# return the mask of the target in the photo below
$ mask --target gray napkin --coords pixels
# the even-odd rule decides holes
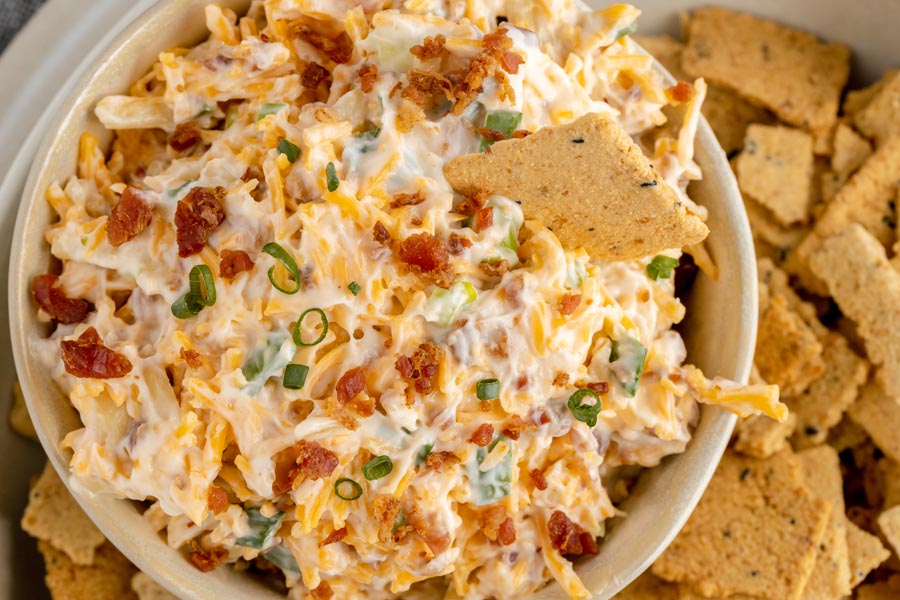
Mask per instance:
[[[0,52],[2,52],[15,35],[25,24],[34,12],[43,4],[44,0],[0,0]]]

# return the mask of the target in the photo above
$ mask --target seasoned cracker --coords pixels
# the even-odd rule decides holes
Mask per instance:
[[[809,221],[812,198],[813,154],[813,138],[802,130],[780,126],[771,126],[752,124],[747,129],[743,150],[736,159],[735,170],[742,192],[771,212],[779,224],[786,227]]]
[[[845,414],[841,422],[829,431],[828,444],[834,448],[839,452],[860,445],[868,439],[868,434],[855,421]]]
[[[683,67],[687,73],[729,87],[752,101],[768,108],[789,124],[820,134],[826,134],[836,119],[841,92],[849,75],[849,49],[841,44],[821,42],[813,35],[760,18],[719,8],[704,8],[694,12],[687,28],[688,41],[683,54]]]
[[[819,176],[819,193],[822,205],[821,209],[823,213],[827,206],[837,195],[840,191],[842,187],[846,184],[847,178],[831,170],[823,172]],[[814,206],[814,214],[816,213]]]
[[[672,37],[667,35],[649,36],[643,36],[637,35],[630,38],[638,44],[652,56],[677,80],[690,80],[690,78],[683,70],[681,66],[683,48],[684,44]]]
[[[842,106],[842,113],[847,117],[853,117],[858,113],[867,107],[883,88],[886,81],[892,78],[899,71],[890,69],[883,74],[881,79],[873,84],[864,88],[856,90],[851,90],[847,92]]]
[[[857,401],[851,405],[848,411],[849,416],[867,432],[876,446],[886,455],[896,461],[900,460],[900,403],[894,398],[890,397],[874,382],[870,380],[860,391]]]
[[[710,84],[708,88],[707,95],[702,106],[702,112],[708,121],[723,149],[729,157],[742,149],[748,127],[753,123],[770,124],[776,122],[772,113],[749,102],[730,90],[721,86]]]
[[[74,500],[50,463],[47,462],[41,475],[29,493],[29,501],[21,522],[22,528],[32,536],[49,543],[58,550],[63,551],[76,565],[91,565],[94,559],[95,551],[105,540],[104,536],[89,519]]]
[[[678,600],[678,586],[663,580],[653,575],[650,571],[646,571],[626,588],[614,596],[616,600]]]
[[[664,182],[635,143],[617,123],[599,114],[588,114],[567,125],[544,128],[525,138],[498,142],[484,153],[457,157],[444,166],[444,174],[455,190],[463,194],[470,194],[485,190],[521,201],[526,218],[536,219],[552,229],[563,245],[569,248],[583,247],[595,258],[610,260],[627,260],[655,254],[663,250],[699,243],[709,231],[699,218],[689,213],[681,203],[675,191]]]
[[[884,457],[879,463],[878,467],[881,473],[881,477],[883,484],[883,508],[887,509],[896,506],[900,506],[900,462]]]
[[[17,381],[12,387],[12,401],[8,419],[9,424],[12,430],[18,434],[31,440],[38,441],[38,437],[32,421],[31,420],[20,386]]]
[[[798,314],[789,309],[784,296],[774,295],[761,313],[757,340],[755,361],[763,378],[772,384],[779,385],[783,395],[791,396],[800,394],[816,379],[824,373],[825,363],[822,354],[823,348],[815,333]]]
[[[856,589],[856,596],[857,600],[896,600],[900,595],[900,582],[895,581],[884,581],[863,585]]]
[[[893,136],[900,135],[900,88],[900,73],[895,73],[885,79],[883,84],[868,104],[854,116],[853,122],[859,131],[880,145]]]
[[[751,596],[744,594],[734,594],[726,597],[718,596],[709,597],[702,594],[687,584],[678,584],[678,600],[760,600],[755,596]]]
[[[765,460],[742,457],[730,451],[726,452],[702,499],[679,535],[652,567],[654,573],[666,580],[688,583],[704,596],[740,594],[789,600],[799,598],[814,567],[817,548],[823,537],[833,504],[815,497],[805,488],[799,460],[787,449]]]
[[[137,570],[111,543],[106,542],[98,548],[93,562],[90,566],[78,565],[72,562],[64,552],[59,551],[46,541],[38,541],[38,547],[44,558],[46,570],[46,583],[55,600],[138,600],[137,596],[130,586],[131,580]]]
[[[845,178],[858,169],[872,153],[872,145],[845,123],[839,123],[836,128],[834,138],[834,149],[831,158],[831,167],[838,176]]]
[[[867,532],[847,519],[846,526],[846,532],[850,571],[850,587],[855,587],[867,577],[869,573],[883,563],[890,556],[890,552],[885,548],[878,537]]]
[[[757,261],[757,268],[760,290],[765,290],[768,296],[780,295],[785,299],[788,308],[799,315],[820,340],[824,340],[828,334],[828,330],[820,321],[814,305],[801,299],[790,285],[787,273],[780,269],[769,259],[762,258]],[[769,298],[761,299],[761,308],[768,305]]]
[[[172,594],[143,572],[138,572],[133,577],[131,581],[131,588],[136,594],[139,600],[179,600]]]
[[[831,295],[844,314],[855,322],[859,335],[865,342],[868,357],[874,363],[881,366],[879,376],[883,382],[885,391],[893,397],[900,397],[900,274],[889,265],[883,246],[861,225],[851,225],[840,234],[824,240],[820,248],[809,259],[810,266],[825,283]]]
[[[895,506],[884,511],[878,516],[877,521],[878,526],[885,539],[890,545],[895,555],[900,555],[900,506]]]
[[[743,196],[744,203],[757,251],[757,256],[767,257],[777,264],[782,264],[798,244],[805,238],[809,231],[809,227],[782,227],[767,210],[763,208],[751,198]]]
[[[734,448],[736,452],[755,458],[766,458],[784,449],[787,440],[795,430],[797,421],[796,416],[791,413],[786,421],[782,423],[763,415],[759,415],[740,420],[736,426]]]

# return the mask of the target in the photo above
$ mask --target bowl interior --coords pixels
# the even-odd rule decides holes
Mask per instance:
[[[153,65],[160,51],[196,43],[206,35],[203,9],[210,0],[163,0],[127,29],[95,63],[63,108],[35,160],[19,212],[10,267],[10,321],[16,366],[28,406],[44,447],[57,471],[67,480],[69,456],[60,450],[60,441],[69,431],[80,427],[80,420],[66,398],[49,382],[30,352],[29,339],[45,334],[45,327],[37,321],[29,292],[31,276],[47,271],[52,259],[42,235],[52,215],[43,193],[53,181],[62,181],[75,172],[79,135],[91,131],[106,145],[112,139],[93,115],[93,106],[104,96],[122,92]],[[757,302],[755,260],[748,226],[732,171],[705,120],[697,133],[697,159],[704,172],[704,179],[691,189],[695,199],[709,209],[710,251],[720,269],[717,281],[700,275],[688,300],[688,319],[683,328],[690,360],[708,373],[743,381],[748,375],[755,343]],[[685,453],[666,459],[660,467],[646,472],[624,507],[629,516],[612,525],[599,554],[577,568],[595,598],[609,598],[649,566],[685,522],[711,477],[730,435],[735,417],[713,407],[703,407],[694,437]],[[89,497],[75,490],[74,497],[111,541],[139,567],[182,598],[193,600],[217,598],[266,600],[282,597],[267,587],[227,568],[201,575],[180,553],[171,549],[139,514],[135,504],[103,496]],[[241,13],[249,4],[249,0],[218,0],[219,4]],[[566,596],[555,584],[538,593],[539,598],[562,598]]]

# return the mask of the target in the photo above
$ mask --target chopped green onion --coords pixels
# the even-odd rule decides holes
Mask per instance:
[[[285,339],[280,333],[272,336],[266,345],[252,352],[241,368],[247,383],[242,387],[242,391],[249,396],[254,396],[262,390],[268,380],[281,372],[291,362],[296,350],[289,344],[284,343]]]
[[[571,395],[568,401],[568,408],[572,413],[576,420],[586,423],[590,427],[594,427],[597,422],[597,417],[602,407],[601,400],[597,393],[590,389],[583,388],[578,390]],[[583,404],[582,401],[587,396],[594,398],[595,402],[588,404]]]
[[[396,533],[400,528],[406,526],[408,523],[408,517],[406,511],[401,509],[398,513],[391,530],[392,533]]]
[[[275,266],[271,267],[268,272],[269,279],[273,286],[280,291],[287,294],[295,294],[300,290],[301,284],[301,278],[299,269],[295,260],[282,246],[274,242],[270,242],[265,245],[262,250],[277,260],[286,269],[293,280],[294,284],[293,288],[286,288],[281,286],[277,281],[275,277]]]
[[[329,192],[333,192],[337,190],[340,184],[340,180],[339,180],[337,175],[335,166],[333,162],[329,162],[326,168],[326,174],[327,188]]]
[[[517,111],[501,110],[494,110],[487,113],[484,126],[485,128],[502,134],[505,139],[510,138],[520,125],[522,120],[522,113]],[[481,146],[482,151],[495,142],[487,138],[483,138]]]
[[[302,388],[305,383],[309,370],[309,366],[302,364],[289,364],[285,367],[285,371],[283,381],[283,386],[288,389],[298,390]]]
[[[214,109],[211,105],[205,104],[201,110],[191,118],[196,119],[211,113]]]
[[[464,308],[476,301],[478,296],[476,288],[470,282],[457,282],[451,286],[449,290],[437,287],[432,293],[427,304],[425,317],[427,321],[434,323],[442,327],[449,327]]]
[[[613,340],[610,355],[610,365],[617,381],[623,388],[629,397],[634,397],[639,386],[644,364],[647,354],[647,348],[636,339],[630,336],[619,340]]]
[[[510,442],[510,449],[500,461],[493,467],[482,472],[480,466],[486,458],[500,441],[508,442],[506,437],[499,435],[487,447],[479,448],[476,453],[474,459],[470,461],[467,467],[467,476],[473,488],[473,503],[477,506],[482,506],[493,503],[510,494],[512,479],[512,450]]]
[[[419,450],[416,456],[415,463],[414,461],[415,466],[419,466],[424,465],[426,461],[428,456],[433,448],[435,442],[428,442],[430,443],[423,444]]]
[[[477,382],[476,387],[476,393],[479,400],[491,400],[499,397],[500,389],[500,383],[498,379],[492,378],[490,379],[484,379]]]
[[[300,155],[300,148],[285,138],[280,138],[277,149],[280,153],[285,155],[289,161],[289,162],[294,163]]]
[[[225,119],[225,129],[230,128],[236,121],[238,116],[239,108],[239,104],[233,104],[228,107],[226,112]]]
[[[271,517],[264,517],[261,513],[259,508],[248,508],[246,511],[250,531],[247,535],[240,537],[235,540],[235,544],[238,545],[262,550],[270,545],[278,530],[281,525],[284,514],[283,512],[277,512]]]
[[[672,270],[679,265],[679,260],[677,259],[662,255],[656,255],[646,267],[646,271],[649,277],[654,280],[671,278]]]
[[[322,342],[325,338],[328,331],[328,321],[325,312],[319,308],[311,308],[306,310],[301,314],[296,323],[292,332],[292,336],[295,344],[302,347],[309,347],[314,346]],[[302,338],[301,327],[305,317],[311,313],[316,313],[321,318],[322,328],[321,334],[316,339],[311,342],[304,342]]]
[[[381,129],[377,127],[373,127],[372,129],[367,130],[355,135],[356,138],[364,140],[373,140],[377,138],[381,133]]]
[[[258,122],[267,116],[278,113],[288,105],[281,103],[265,103],[262,104],[258,113],[255,120]]]
[[[298,574],[301,572],[299,566],[290,550],[286,548],[283,544],[280,544],[263,553],[263,556],[275,565],[284,571]]]
[[[361,290],[361,286],[360,288],[359,284],[354,281],[348,285],[348,289],[355,297]]]
[[[347,501],[352,501],[358,499],[363,494],[363,490],[360,484],[353,479],[345,478],[339,478],[334,485],[334,493],[341,499]],[[341,491],[341,486],[348,485],[354,490],[350,495],[344,495]]]
[[[216,301],[216,289],[213,276],[209,267],[203,264],[193,266],[189,274],[190,292],[203,306],[213,306]]]
[[[177,318],[182,319],[186,319],[197,315],[203,309],[203,304],[194,296],[190,292],[177,300],[172,304],[171,309],[172,314]]]
[[[619,30],[616,35],[616,41],[626,36],[633,34],[637,31],[639,22],[635,21],[627,26]]]
[[[385,455],[381,455],[372,459],[363,466],[362,469],[363,474],[367,480],[371,481],[383,478],[390,474],[393,469],[393,464],[391,458]]]

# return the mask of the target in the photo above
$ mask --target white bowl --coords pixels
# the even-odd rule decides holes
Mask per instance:
[[[211,0],[163,0],[122,33],[89,69],[64,106],[35,159],[19,211],[10,266],[10,323],[16,366],[28,406],[43,445],[54,467],[67,480],[69,456],[60,449],[60,441],[69,431],[80,427],[80,420],[65,396],[50,382],[35,356],[29,352],[29,339],[46,334],[46,326],[38,322],[30,293],[30,280],[35,274],[47,272],[51,261],[43,236],[52,214],[43,194],[52,181],[63,180],[75,172],[78,142],[82,132],[91,131],[106,145],[112,138],[92,114],[97,101],[107,95],[123,92],[152,66],[161,50],[198,43],[206,34],[203,8]],[[695,186],[694,198],[709,209],[710,249],[721,273],[717,281],[699,275],[688,301],[688,317],[683,329],[691,361],[709,374],[746,381],[754,352],[757,318],[756,268],[750,234],[739,193],[726,159],[705,120],[698,129],[696,157],[704,172],[704,180]],[[577,570],[596,599],[610,598],[651,564],[686,521],[706,486],[727,443],[735,417],[716,408],[704,407],[693,439],[684,453],[665,460],[659,467],[646,472],[624,507],[629,516],[611,524],[598,555],[580,563]],[[179,551],[171,549],[141,516],[135,503],[102,496],[90,498],[75,493],[76,500],[112,542],[141,569],[183,599],[273,600],[281,596],[262,584],[227,567],[203,575]],[[537,594],[537,598],[565,598],[558,586],[552,585]],[[219,0],[219,4],[241,12],[249,5],[249,0]]]

